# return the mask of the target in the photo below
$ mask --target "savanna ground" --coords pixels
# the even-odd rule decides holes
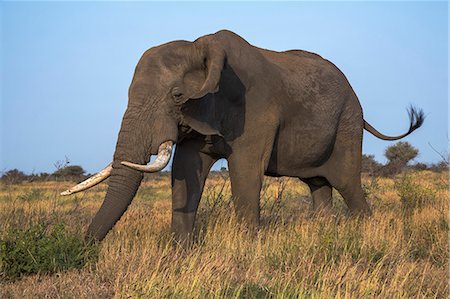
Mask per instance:
[[[106,188],[104,184],[80,195],[62,197],[57,194],[73,184],[69,182],[26,183],[18,185],[3,185],[0,194],[1,267],[0,298],[48,297],[79,298],[117,297],[164,298],[324,298],[338,297],[367,298],[373,297],[388,298],[416,297],[443,298],[448,297],[448,203],[449,195],[448,174],[424,171],[402,174],[393,179],[366,177],[364,181],[365,192],[373,210],[373,217],[362,219],[347,217],[345,207],[339,194],[334,194],[334,215],[310,212],[310,197],[307,186],[294,179],[266,179],[262,195],[262,224],[259,233],[251,234],[233,217],[229,181],[226,174],[215,174],[208,179],[196,224],[196,242],[188,252],[173,248],[170,236],[170,180],[168,175],[153,176],[141,186],[137,196],[126,213],[100,245],[83,243],[83,233],[103,200]]]

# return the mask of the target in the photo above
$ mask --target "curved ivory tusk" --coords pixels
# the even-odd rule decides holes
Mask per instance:
[[[96,174],[82,182],[71,188],[61,193],[60,195],[64,195],[62,196],[73,194],[90,188],[100,183],[109,177],[111,173],[112,169],[112,163],[108,165],[102,170]]]
[[[161,170],[166,167],[170,159],[172,152],[173,141],[166,141],[159,146],[158,150],[158,154],[154,162],[148,165],[142,165],[129,162],[125,161],[122,161],[121,164],[133,169],[144,172],[150,173],[157,172]]]

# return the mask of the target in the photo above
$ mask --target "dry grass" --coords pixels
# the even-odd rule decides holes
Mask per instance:
[[[248,233],[233,216],[230,200],[230,188],[227,178],[217,176],[208,180],[198,217],[196,243],[189,252],[172,249],[170,235],[170,183],[168,179],[145,182],[129,209],[101,245],[99,260],[83,267],[49,275],[37,274],[14,280],[1,279],[0,298],[48,297],[89,298],[103,297],[186,298],[293,298],[370,297],[389,298],[416,297],[445,298],[448,294],[448,174],[422,171],[393,179],[364,179],[366,193],[374,212],[373,217],[365,219],[348,218],[339,195],[335,194],[336,215],[315,215],[310,212],[310,197],[307,187],[294,179],[285,180],[267,179],[262,192],[262,227],[256,235]],[[66,198],[56,194],[72,184],[50,182],[3,186],[0,195],[0,231],[5,232],[11,229],[24,229],[37,222],[63,223],[74,232],[84,231],[101,203],[105,192],[105,184],[83,194]]]

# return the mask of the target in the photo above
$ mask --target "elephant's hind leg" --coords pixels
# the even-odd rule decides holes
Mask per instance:
[[[372,214],[370,208],[365,199],[365,197],[359,181],[359,182],[354,182],[347,185],[340,185],[334,186],[341,194],[349,209],[352,214],[357,215],[361,215],[363,216]]]
[[[217,159],[199,151],[203,143],[196,140],[187,140],[177,145],[174,156],[172,170],[172,230],[176,241],[185,245],[190,242],[192,235],[196,214],[203,190],[205,182],[211,167]]]
[[[349,101],[350,104],[341,116],[341,122],[338,131],[333,153],[327,166],[326,177],[330,184],[339,191],[347,205],[351,213],[357,215],[371,215],[369,206],[366,201],[361,185],[362,142],[363,132],[363,123],[362,112],[355,94]]]
[[[370,208],[366,201],[364,193],[361,186],[361,151],[359,146],[357,143],[355,152],[345,153],[347,152],[339,153],[339,158],[334,165],[333,170],[335,171],[330,171],[327,178],[331,185],[339,191],[343,198],[351,213],[355,215],[370,215],[371,213]]]
[[[360,159],[357,155],[361,155],[359,151],[354,157],[346,161],[341,159],[339,166],[334,168],[336,170],[327,176],[327,179],[333,187],[337,189],[342,196],[351,213],[355,215],[370,215],[371,213],[370,208],[366,201],[364,193],[361,186],[360,167]]]
[[[316,211],[324,210],[325,211],[331,211],[332,205],[332,188],[329,182],[324,178],[312,178],[303,180],[308,184],[312,195],[313,210]]]

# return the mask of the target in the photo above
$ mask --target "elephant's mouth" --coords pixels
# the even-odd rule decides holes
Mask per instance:
[[[172,155],[173,141],[169,140],[164,142],[159,146],[157,156],[155,160],[151,163],[147,165],[141,165],[126,161],[121,161],[121,164],[127,167],[143,172],[149,173],[156,172],[160,171],[166,167]],[[111,175],[112,169],[112,163],[111,163],[98,173],[73,187],[61,193],[61,195],[68,195],[83,191],[88,189],[100,183],[105,180]]]

